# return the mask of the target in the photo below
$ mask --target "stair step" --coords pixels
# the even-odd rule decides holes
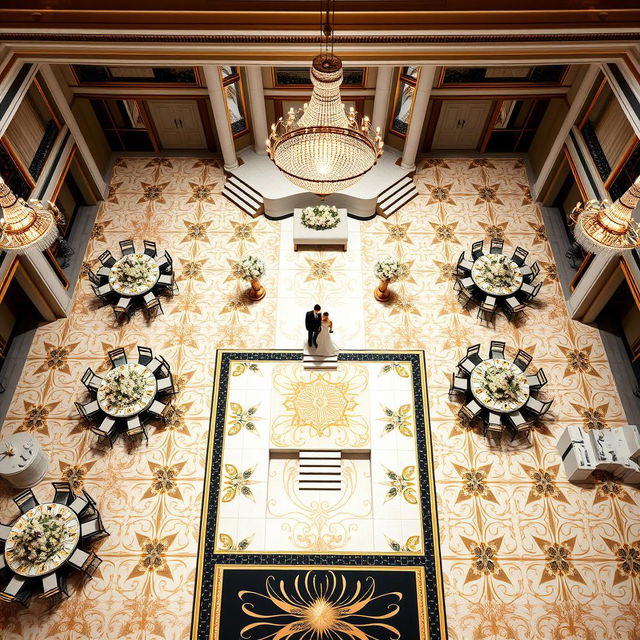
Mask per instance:
[[[308,459],[329,459],[334,460],[336,459],[341,460],[341,452],[332,450],[320,450],[310,451],[306,450],[299,452],[299,460]]]
[[[330,474],[317,473],[315,474],[307,473],[299,475],[300,482],[341,482],[341,474],[339,470],[338,471]]]
[[[235,175],[234,174],[230,174],[227,179],[227,181],[237,185],[241,190],[247,192],[253,199],[261,204],[263,203],[263,195],[246,182]]]
[[[247,192],[243,190],[235,184],[227,182],[222,190],[233,193],[237,197],[245,201],[248,205],[256,210],[260,208],[261,204],[251,197]]]
[[[339,475],[341,466],[340,464],[333,465],[319,466],[312,465],[306,466],[302,466],[302,463],[300,466],[300,477],[307,477],[307,474],[312,475],[322,474],[331,479],[337,474]]]
[[[225,197],[238,207],[247,213],[252,216],[256,216],[256,209],[252,208],[243,200],[225,188],[224,187],[221,194]]]
[[[322,490],[341,491],[341,481],[330,483],[319,482],[299,483],[299,490],[303,491],[306,490]]]
[[[386,217],[390,216],[403,206],[409,202],[413,199],[418,195],[418,192],[415,188],[413,191],[407,194],[402,198],[395,202],[389,207],[383,210],[383,215]]]
[[[378,206],[382,209],[386,209],[392,206],[394,203],[413,191],[417,192],[415,185],[412,181],[408,184],[406,184],[382,201],[378,201]]]
[[[327,370],[325,371],[336,370],[338,369],[337,363],[325,362],[309,362],[303,364],[303,368],[307,370]]]
[[[408,176],[405,176],[378,194],[378,202],[382,202],[389,199],[392,195],[402,189],[408,184],[413,184],[413,180]]]

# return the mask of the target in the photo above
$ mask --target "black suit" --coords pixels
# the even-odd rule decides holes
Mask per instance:
[[[313,310],[306,313],[305,318],[305,326],[308,332],[308,347],[314,346],[317,347],[317,337],[321,330],[322,317],[320,311],[316,314]]]

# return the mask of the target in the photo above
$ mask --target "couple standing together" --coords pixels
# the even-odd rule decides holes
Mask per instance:
[[[321,306],[317,303],[312,310],[307,312],[305,316],[305,325],[308,335],[307,343],[309,348],[315,348],[314,354],[331,356],[336,354],[338,350],[330,335],[333,331],[333,325],[328,312],[321,313]]]

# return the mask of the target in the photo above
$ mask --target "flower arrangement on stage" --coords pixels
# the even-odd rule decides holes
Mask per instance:
[[[243,279],[249,281],[256,280],[263,276],[266,270],[264,262],[260,258],[253,256],[247,256],[240,261],[240,268]]]
[[[22,529],[15,533],[13,540],[12,554],[17,560],[31,564],[43,564],[64,548],[67,536],[64,522],[60,517],[47,513],[40,512],[33,516]]]
[[[323,205],[313,207],[306,207],[302,212],[301,222],[304,227],[319,231],[328,230],[336,227],[340,222],[338,210],[335,206]]]
[[[504,368],[496,365],[492,365],[487,368],[482,380],[482,387],[492,399],[502,402],[519,402],[525,392],[517,374],[510,368]]]
[[[126,408],[137,404],[145,394],[148,382],[144,374],[140,371],[136,369],[126,367],[114,370],[110,376],[108,381],[102,388],[104,402],[110,407]]]
[[[112,276],[113,284],[117,287],[134,287],[153,282],[153,265],[151,261],[139,255],[132,254],[126,256],[117,262],[119,263],[114,267]]]
[[[402,265],[396,258],[386,257],[376,262],[374,269],[375,276],[382,281],[389,282],[398,278],[402,273]]]
[[[486,284],[497,288],[508,287],[512,285],[518,274],[517,273],[515,264],[505,255],[492,254],[485,256],[485,258],[480,275]]]

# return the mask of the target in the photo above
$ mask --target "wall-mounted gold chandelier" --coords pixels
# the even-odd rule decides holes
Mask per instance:
[[[326,0],[326,7],[320,15],[323,20],[321,53],[314,58],[310,72],[313,89],[310,102],[297,111],[291,109],[285,118],[280,118],[271,128],[270,138],[266,141],[268,154],[280,171],[295,185],[322,196],[342,190],[354,184],[371,169],[382,154],[383,143],[379,127],[374,131],[367,116],[359,120],[353,108],[347,113],[341,99],[340,91],[343,75],[342,61],[333,52],[334,0]]]
[[[594,254],[608,252],[618,253],[640,247],[640,229],[637,222],[633,218],[633,213],[640,199],[640,175],[627,191],[617,200],[612,204],[608,201],[591,200],[583,204],[578,202],[572,213],[571,218],[575,223],[574,235],[577,242],[589,252]]]
[[[61,217],[55,205],[49,202],[47,206],[37,200],[32,200],[28,203],[15,195],[0,176],[0,249],[9,253],[23,254],[32,249],[43,251],[51,246],[59,236],[57,220]]]

